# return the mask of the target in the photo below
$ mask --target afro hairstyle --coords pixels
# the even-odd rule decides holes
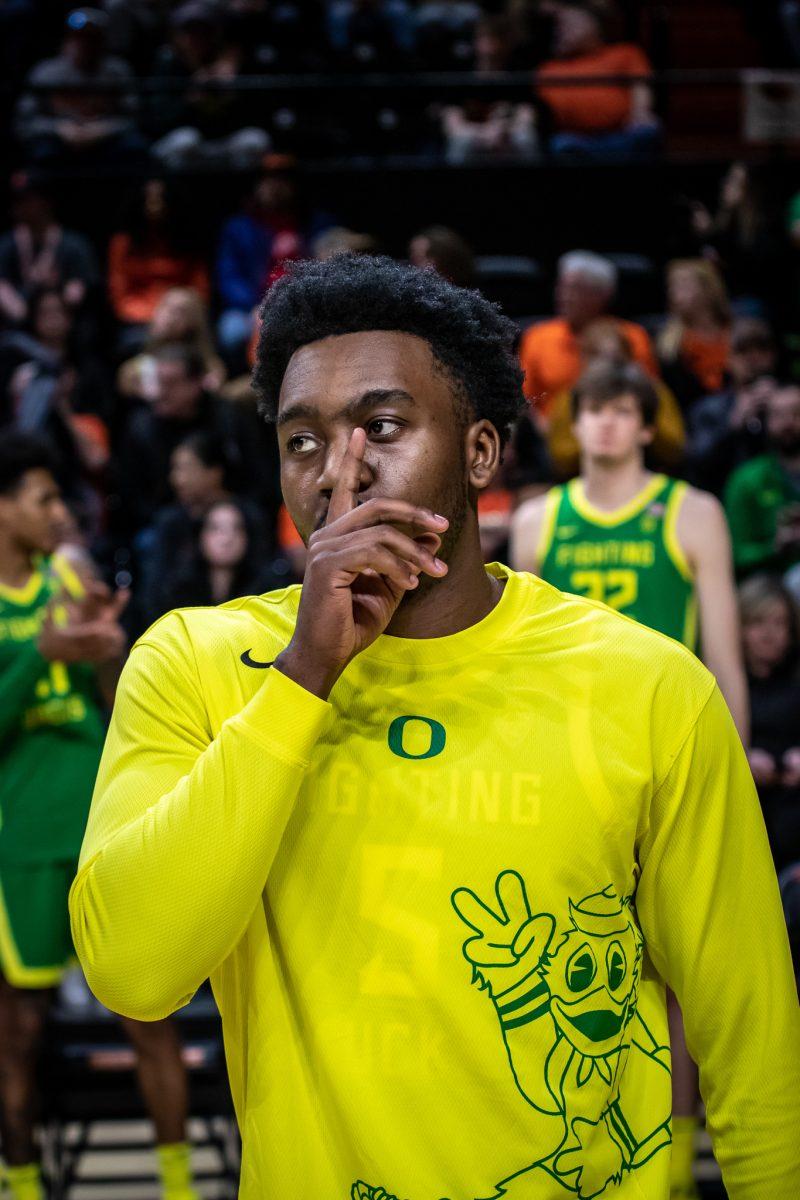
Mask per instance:
[[[259,400],[259,410],[267,421],[276,421],[281,384],[290,358],[299,348],[331,336],[379,330],[398,331],[419,337],[428,343],[435,359],[451,380],[457,395],[457,414],[463,423],[484,418],[494,424],[504,445],[514,423],[526,406],[522,392],[522,374],[515,351],[518,330],[512,321],[477,291],[455,286],[432,270],[403,265],[386,256],[362,256],[346,253],[327,260],[292,263],[288,274],[279,279],[268,292],[261,309],[261,329],[252,383]]]

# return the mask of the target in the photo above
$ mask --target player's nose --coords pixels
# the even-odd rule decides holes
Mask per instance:
[[[325,493],[328,500],[335,484],[340,476],[352,429],[345,432],[342,436],[330,442],[322,464],[321,470],[317,482],[318,492]],[[359,482],[359,492],[370,485],[372,478],[372,471],[366,459],[367,449],[364,459],[361,464]]]

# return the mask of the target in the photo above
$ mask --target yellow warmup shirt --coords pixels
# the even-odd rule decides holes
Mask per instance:
[[[123,673],[71,902],[74,940],[92,988],[111,1009],[148,1020],[180,1008],[209,974],[222,1015],[231,1084],[244,1144],[240,1197],[246,1200],[474,1200],[478,1198],[667,1200],[671,1097],[665,979],[680,1001],[690,1050],[698,1062],[711,1133],[731,1200],[795,1200],[800,1194],[800,1018],[774,871],[748,765],[727,710],[710,674],[683,647],[591,601],[563,594],[532,576],[493,563],[487,570],[506,582],[499,604],[480,622],[451,636],[417,641],[384,635],[349,665],[325,703],[267,664],[286,646],[293,632],[301,588],[169,614],[139,641]]]

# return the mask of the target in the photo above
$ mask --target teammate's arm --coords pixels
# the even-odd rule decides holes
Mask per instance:
[[[637,911],[653,964],[677,996],[683,1015],[688,1048],[698,1067],[708,1126],[730,1200],[756,1200],[800,1196],[800,1157],[796,1132],[800,1118],[800,1013],[778,886],[759,803],[743,748],[719,690],[715,687],[655,791],[646,814],[638,847],[641,873],[636,895]]]
[[[509,549],[510,565],[514,570],[536,573],[540,567],[537,558],[537,550],[541,535],[546,507],[547,497],[543,495],[525,501],[512,513],[509,538]]]
[[[677,536],[694,576],[699,608],[701,653],[704,663],[716,678],[744,744],[749,744],[749,699],[741,646],[740,627],[729,530],[722,507],[714,496],[689,488],[678,515]]]

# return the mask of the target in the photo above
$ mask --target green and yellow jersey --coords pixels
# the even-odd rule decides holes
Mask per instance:
[[[36,644],[48,605],[56,594],[65,593],[76,598],[82,594],[81,583],[67,562],[57,557],[41,561],[22,589],[0,585],[0,865],[74,860],[79,852],[106,728],[97,701],[94,669],[86,664],[68,665],[43,659]]]
[[[611,512],[600,511],[586,499],[583,481],[579,477],[562,486],[552,488],[547,497],[537,557],[541,577],[560,589],[600,601],[647,626],[676,639],[695,650],[697,638],[696,599],[692,575],[676,533],[677,517],[688,485],[663,475],[655,475],[638,495],[621,508]]]
[[[493,564],[486,569],[505,584],[499,602],[481,622],[449,636],[417,640],[384,634],[350,663],[325,702],[269,666],[294,635],[300,587],[165,616],[137,643],[123,672],[70,905],[75,943],[92,988],[110,1008],[144,1019],[160,1018],[184,1004],[209,974],[221,1012],[232,1091],[243,1137],[241,1200],[350,1200],[602,1197],[606,1200],[666,1200],[669,1189],[671,1084],[664,980],[680,1002],[730,1200],[800,1196],[800,1017],[777,883],[746,756],[713,678],[684,647],[595,603],[561,593],[531,575]]]

